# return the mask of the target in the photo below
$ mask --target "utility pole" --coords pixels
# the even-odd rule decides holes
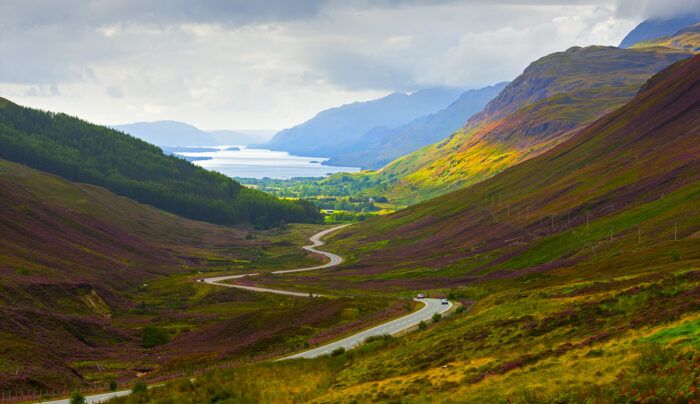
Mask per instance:
[[[677,222],[674,222],[674,241],[677,241]]]

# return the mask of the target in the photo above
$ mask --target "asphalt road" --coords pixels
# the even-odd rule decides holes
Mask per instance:
[[[342,257],[329,252],[318,250],[315,248],[325,244],[320,238],[347,225],[342,225],[319,232],[310,238],[312,245],[301,247],[307,250],[325,256],[329,258],[329,262],[322,265],[311,267],[296,269],[272,271],[273,274],[279,274],[301,272],[322,269],[338,265],[342,262]],[[301,297],[320,297],[322,295],[265,288],[227,283],[222,283],[228,280],[239,279],[244,277],[258,275],[257,273],[243,274],[217,277],[203,278],[204,282],[209,284],[227,287],[237,288],[251,291],[273,293]]]
[[[280,359],[284,360],[296,358],[312,358],[328,354],[337,348],[342,347],[347,350],[360,345],[367,337],[388,334],[394,334],[412,327],[423,321],[429,322],[435,313],[444,313],[452,307],[452,303],[443,305],[440,299],[426,298],[422,299],[414,299],[426,305],[417,311],[396,319],[331,343]],[[273,271],[272,273],[278,274],[300,272],[328,268],[342,263],[342,258],[335,254],[315,249],[325,243],[319,239],[329,233],[346,226],[344,225],[321,231],[309,239],[314,244],[302,247],[309,251],[326,256],[331,260],[327,263],[319,266],[297,269]],[[297,292],[223,283],[221,282],[232,279],[237,279],[247,276],[258,275],[256,273],[249,274],[204,278],[204,282],[218,286],[231,287],[261,292],[265,292],[304,297],[309,297],[308,293]],[[130,394],[130,390],[112,392],[95,395],[86,396],[86,404],[98,403],[114,397]],[[54,404],[69,404],[69,399],[43,402]]]
[[[85,402],[88,404],[100,403],[112,398],[127,395],[131,393],[131,390],[125,390],[123,391],[119,391],[100,394],[88,396],[85,397]],[[42,401],[39,403],[54,404],[70,404],[70,399],[60,399],[62,400],[46,401]]]
[[[367,337],[388,334],[394,334],[417,325],[422,321],[429,321],[435,313],[444,313],[452,307],[452,303],[443,305],[440,299],[414,299],[426,305],[417,311],[397,319],[360,332],[345,338],[304,352],[280,359],[280,360],[296,358],[312,358],[330,353],[337,348],[342,347],[347,350],[360,345]],[[325,243],[320,238],[347,225],[344,225],[325,230],[311,237],[312,245],[302,247],[309,251],[326,256],[331,260],[327,263],[319,266],[306,268],[275,271],[271,273],[279,274],[299,272],[322,269],[338,265],[342,262],[342,257],[332,253],[315,249]],[[204,279],[205,283],[228,287],[233,287],[247,290],[303,297],[309,297],[308,293],[297,292],[249,286],[231,284],[222,282],[233,279],[239,279],[246,276],[257,275],[257,273],[209,278]],[[322,295],[312,295],[317,297]]]
[[[303,352],[280,359],[283,360],[297,358],[313,358],[331,353],[334,350],[341,347],[347,350],[362,344],[367,337],[388,334],[392,335],[418,324],[422,321],[429,322],[435,313],[444,313],[452,307],[452,303],[442,305],[440,299],[425,298],[415,300],[425,303],[424,307],[417,311],[391,321],[363,331],[340,340]]]

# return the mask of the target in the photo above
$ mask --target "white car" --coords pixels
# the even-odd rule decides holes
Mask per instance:
[[[423,299],[424,297],[424,295],[422,294],[418,294],[417,297],[419,299]]]
[[[444,298],[445,299],[442,299],[441,303],[444,305],[450,304],[449,303],[448,299]]]

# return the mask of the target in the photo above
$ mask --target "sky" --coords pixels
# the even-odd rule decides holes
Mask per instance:
[[[646,18],[678,15],[698,7],[698,0],[431,0],[62,0],[1,0],[0,11],[0,96],[22,105],[74,115],[97,124],[114,125],[141,121],[174,120],[190,123],[202,129],[281,129],[299,124],[326,108],[378,98],[393,92],[408,92],[439,86],[478,88],[514,78],[539,57],[574,46],[617,45],[632,28]]]

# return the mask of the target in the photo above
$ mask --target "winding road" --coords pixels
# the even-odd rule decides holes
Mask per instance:
[[[426,322],[430,321],[435,313],[444,313],[452,307],[452,303],[445,304],[439,299],[424,298],[414,300],[424,303],[424,307],[417,311],[399,318],[330,343],[296,354],[280,359],[281,360],[297,358],[312,358],[327,354],[338,348],[351,349],[361,344],[367,337],[388,334],[392,335],[417,325],[422,321]],[[297,269],[272,271],[276,274],[292,273],[322,269],[339,265],[344,260],[336,254],[316,249],[325,243],[320,238],[348,225],[344,225],[331,228],[318,233],[310,238],[312,245],[304,246],[303,248],[314,253],[328,257],[331,261],[319,266]],[[214,285],[243,289],[252,291],[272,293],[302,297],[318,297],[322,295],[258,287],[223,283],[228,280],[257,275],[258,273],[205,278],[204,282]]]
[[[443,315],[453,306],[451,302],[443,305],[440,299],[424,298],[415,300],[421,302],[425,305],[419,310],[396,319],[362,331],[342,339],[299,353],[282,358],[277,360],[283,360],[301,358],[313,358],[327,354],[338,348],[350,349],[362,344],[367,337],[388,334],[393,335],[417,325],[422,321],[429,322],[435,313]],[[315,249],[324,244],[321,237],[348,225],[342,225],[322,231],[309,238],[312,244],[302,247],[308,251],[328,257],[330,261],[323,265],[305,268],[273,271],[274,274],[292,273],[322,269],[339,265],[342,261],[342,257],[332,253]],[[203,278],[204,282],[213,285],[243,289],[252,291],[272,293],[302,297],[318,297],[323,295],[313,295],[306,293],[232,284],[223,282],[228,280],[257,275],[259,273],[250,273],[238,275]],[[106,393],[86,397],[86,403],[99,403],[113,397],[130,394],[129,390]],[[69,404],[69,399],[64,399],[44,402],[54,404]]]
[[[318,250],[314,248],[326,244],[320,239],[330,233],[348,225],[342,225],[319,232],[310,238],[312,245],[303,246],[302,248],[311,252],[328,257],[331,260],[325,264],[318,266],[296,269],[272,271],[273,274],[279,274],[301,272],[322,269],[338,265],[342,262],[342,257],[329,252]],[[320,297],[321,295],[274,289],[224,283],[223,282],[229,280],[258,275],[260,273],[250,273],[245,274],[206,278],[203,279],[204,282],[209,284],[242,289],[259,292],[263,292],[302,297]]]

